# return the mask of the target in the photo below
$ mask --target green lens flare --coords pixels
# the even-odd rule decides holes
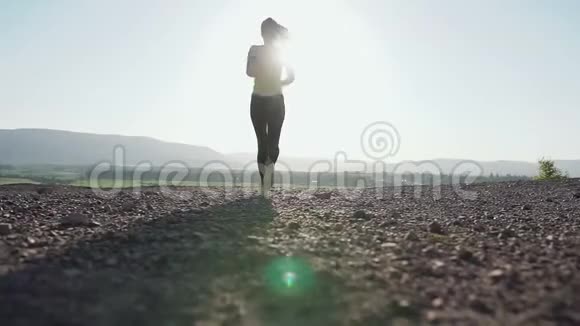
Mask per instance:
[[[288,272],[284,274],[284,279],[286,283],[286,286],[289,288],[293,287],[294,284],[296,279],[296,274],[293,272]]]
[[[312,269],[306,261],[302,259],[294,257],[284,257],[275,260],[269,264],[265,271],[264,276],[268,289],[279,295],[286,296],[296,296],[305,294],[315,286],[315,275]]]

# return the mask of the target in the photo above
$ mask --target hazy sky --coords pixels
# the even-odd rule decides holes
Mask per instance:
[[[251,80],[245,76],[245,63],[248,46],[259,41],[259,23],[270,15],[289,27],[292,38],[290,58],[294,61],[297,76],[295,84],[286,90],[287,112],[281,143],[282,155],[327,157],[342,149],[351,158],[361,158],[360,136],[365,126],[375,121],[390,121],[401,134],[400,150],[394,160],[411,159],[450,158],[534,160],[543,155],[563,159],[580,159],[580,0],[441,0],[437,1],[337,0],[210,0],[198,1],[188,0],[0,0],[0,128],[46,128],[103,133],[150,136],[164,140],[206,145],[222,152],[255,152],[256,143],[249,116]]]

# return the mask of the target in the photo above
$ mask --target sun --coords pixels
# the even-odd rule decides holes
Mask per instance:
[[[284,90],[287,102],[289,125],[294,121],[309,121],[320,120],[331,114],[348,114],[361,105],[388,106],[378,104],[386,98],[383,94],[391,88],[390,75],[385,72],[388,61],[378,40],[378,34],[364,18],[345,0],[288,1],[274,0],[249,0],[245,1],[231,1],[221,9],[219,14],[208,18],[196,48],[192,50],[192,68],[187,71],[194,81],[186,84],[185,94],[191,91],[191,84],[204,90],[201,94],[196,94],[196,103],[206,99],[215,106],[216,110],[224,110],[245,103],[252,86],[252,80],[245,75],[247,53],[251,45],[261,44],[260,23],[270,16],[289,29],[289,39],[282,49],[282,59],[294,68],[296,81]],[[352,116],[362,121],[363,116]],[[223,97],[225,91],[229,96]]]

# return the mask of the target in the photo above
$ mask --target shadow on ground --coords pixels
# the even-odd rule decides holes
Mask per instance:
[[[202,215],[164,216],[149,222],[136,223],[123,231],[107,233],[97,238],[76,243],[61,254],[34,261],[24,269],[0,277],[0,314],[3,325],[323,325],[336,325],[341,318],[341,310],[337,301],[337,285],[320,274],[310,290],[302,296],[284,297],[272,292],[264,283],[263,272],[276,257],[257,247],[251,236],[261,234],[277,214],[269,202],[256,199],[245,199],[230,202],[218,207],[210,207]]]

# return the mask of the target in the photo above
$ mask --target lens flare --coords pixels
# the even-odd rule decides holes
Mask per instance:
[[[264,277],[269,290],[281,296],[297,296],[305,294],[315,286],[315,276],[313,270],[305,260],[294,257],[282,257],[271,262],[265,270]]]
[[[284,280],[288,288],[292,288],[295,283],[296,278],[296,274],[293,272],[288,272],[284,274]]]

